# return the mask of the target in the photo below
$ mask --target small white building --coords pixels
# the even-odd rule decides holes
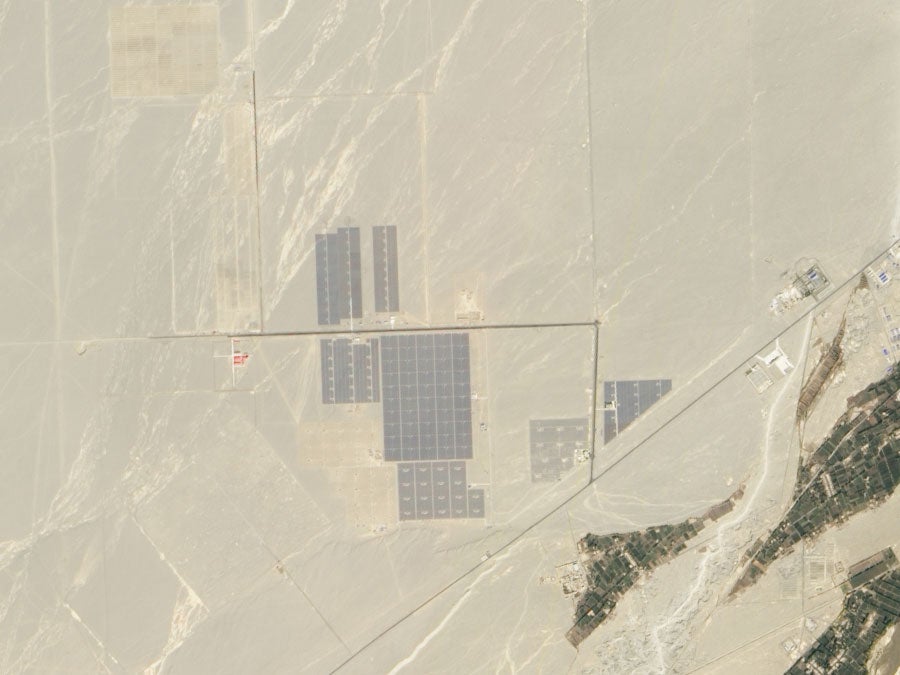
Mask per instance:
[[[771,352],[764,356],[756,356],[768,367],[776,367],[784,376],[795,368],[781,348],[777,340],[775,346]]]

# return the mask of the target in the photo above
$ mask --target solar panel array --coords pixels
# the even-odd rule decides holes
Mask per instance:
[[[374,285],[375,293],[375,312],[399,312],[399,282],[396,226],[374,226],[373,231]]]
[[[565,419],[530,420],[531,475],[533,482],[543,482],[559,480],[561,476],[572,468],[576,452],[589,450],[589,418],[569,418]]]
[[[470,459],[472,455],[470,369],[468,333],[419,334],[412,335],[388,335],[381,338],[382,393],[384,424],[384,458],[388,461]]]
[[[429,461],[427,462],[402,462],[397,465],[399,508],[399,520],[417,520],[455,518],[484,518],[484,490],[467,488],[466,461]]]
[[[360,232],[358,227],[337,228],[335,233],[319,234],[315,236],[316,258],[318,325],[338,325],[343,319],[362,318],[362,298],[360,244]]]
[[[320,340],[322,398],[324,404],[344,404],[374,402],[379,402],[379,362],[378,339],[356,341],[346,338]]]
[[[619,381],[604,382],[604,399],[607,404],[604,414],[604,443],[609,442],[662,397],[671,390],[671,379],[658,379],[656,380]]]

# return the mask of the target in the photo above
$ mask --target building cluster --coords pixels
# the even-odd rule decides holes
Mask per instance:
[[[779,293],[770,303],[770,310],[776,314],[780,314],[790,309],[805,298],[810,297],[818,298],[819,294],[827,288],[830,282],[817,263],[813,263],[812,265],[804,268],[795,274],[792,282]]]
[[[832,624],[802,657],[798,659],[788,671],[789,675],[837,673],[867,673],[866,664],[873,646],[886,631],[900,619],[900,570],[892,569],[897,564],[892,550],[888,549],[851,568],[850,581],[847,586],[853,589],[845,596],[842,611]],[[863,567],[856,574],[852,573],[854,568]]]
[[[757,354],[749,364],[745,374],[758,393],[762,393],[775,382],[773,378],[781,378],[794,370],[794,366],[790,361],[788,357],[781,347],[779,342],[776,338],[774,349],[765,354]]]
[[[850,409],[838,422],[820,446],[799,468],[794,503],[780,523],[767,538],[759,540],[744,554],[749,566],[732,591],[734,593],[753,584],[772,562],[790,552],[799,541],[812,539],[830,525],[842,522],[851,516],[888,498],[900,482],[900,439],[894,438],[900,428],[900,402],[896,401],[900,387],[900,374],[896,372],[848,399]]]
[[[557,566],[555,578],[559,583],[564,594],[568,596],[584,592],[587,587],[587,581],[583,570],[580,563],[576,561]]]
[[[651,527],[640,531],[599,536],[588,533],[578,544],[582,567],[586,574],[587,585],[577,604],[574,624],[565,637],[576,647],[610,615],[620,598],[646,573],[674,557],[686,548],[687,542],[698,534],[709,522],[720,518],[732,510],[736,501],[743,496],[743,486],[727,500],[713,506],[702,516],[677,523]]]

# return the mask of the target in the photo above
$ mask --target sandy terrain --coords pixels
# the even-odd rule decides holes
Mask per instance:
[[[836,4],[701,1],[509,0],[342,2],[323,0],[0,1],[0,180],[0,353],[6,366],[0,389],[0,672],[780,673],[839,611],[845,568],[882,547],[900,545],[897,496],[782,559],[746,594],[727,600],[746,547],[778,522],[789,499],[799,456],[825,434],[851,394],[880,377],[900,354],[900,274],[888,251],[899,236],[900,13],[886,0]],[[575,650],[566,640],[576,598],[563,592],[560,567],[577,560],[577,539],[683,520],[730,496],[741,483],[747,488],[734,510],[624,596],[611,618]],[[440,468],[415,483],[417,519],[404,518],[400,472],[385,448],[395,426],[412,453],[402,462],[464,462],[465,517],[424,519],[421,495],[440,503]],[[603,443],[603,382],[671,379],[672,389],[610,442]],[[399,356],[405,369],[386,385],[382,367],[328,360],[320,341],[342,338],[382,356],[374,341],[390,334],[433,342]],[[801,384],[847,312],[846,356],[799,434],[794,421]],[[376,311],[377,240],[374,226],[396,226],[399,309]],[[780,314],[769,308],[806,259],[817,261],[830,284]],[[791,364],[760,392],[744,373],[777,346]],[[533,422],[583,425],[585,437],[534,448]],[[358,227],[359,254],[318,251],[316,241]],[[331,371],[334,389],[357,394],[368,380],[378,400],[331,403],[322,398]],[[403,420],[389,420],[384,393],[395,385]],[[897,661],[896,643],[884,643],[876,658],[884,669]],[[850,301],[850,291],[869,267],[870,288]],[[322,322],[322,302],[340,304],[340,318]],[[426,457],[444,442],[457,456]],[[563,467],[548,479],[534,463]]]

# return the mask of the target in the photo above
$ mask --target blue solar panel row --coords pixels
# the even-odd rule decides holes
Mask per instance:
[[[318,325],[337,325],[344,319],[362,317],[362,302],[360,236],[359,227],[337,228],[335,233],[319,234],[315,235]]]
[[[671,379],[659,379],[657,380],[618,381],[610,381],[604,382],[604,398],[606,410],[604,410],[604,443],[609,442],[662,397],[671,390]]]
[[[484,489],[468,489],[465,461],[433,462],[401,462],[397,466],[398,506],[400,520],[423,520],[453,518],[483,518],[485,514],[485,502]]]
[[[384,336],[381,341],[382,397],[383,403],[385,460],[390,461],[406,461],[448,459],[467,459],[472,457],[471,400],[468,333],[440,333],[435,334],[395,335]]]
[[[336,311],[332,315],[332,306],[330,299],[328,273],[328,235],[318,234],[315,237],[316,265],[318,325],[329,325],[339,323]]]
[[[395,226],[375,226],[373,230],[374,292],[375,290],[375,312],[399,312],[399,285],[397,239],[397,231]]]
[[[324,404],[340,404],[374,402],[379,400],[379,362],[378,339],[372,339],[356,342],[348,338],[320,339],[322,398]]]

